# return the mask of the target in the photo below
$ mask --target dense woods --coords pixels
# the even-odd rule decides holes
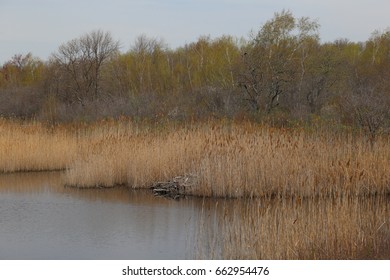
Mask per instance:
[[[46,62],[30,54],[14,56],[0,68],[0,116],[7,118],[35,119],[54,123],[68,121],[89,121],[101,118],[125,116],[135,119],[150,119],[193,120],[213,118],[251,119],[281,126],[324,124],[341,127],[361,127],[372,138],[390,128],[390,31],[375,31],[366,42],[351,42],[346,39],[323,43],[320,39],[318,22],[309,18],[296,18],[290,11],[282,11],[264,24],[246,40],[225,36],[217,38],[200,37],[197,41],[175,49],[170,49],[164,41],[140,35],[127,52],[120,52],[120,43],[107,32],[96,30],[61,45]]]

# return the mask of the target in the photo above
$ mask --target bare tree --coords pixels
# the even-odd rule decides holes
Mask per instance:
[[[62,82],[63,90],[66,99],[69,103],[78,102],[83,105],[87,98],[94,100],[98,100],[100,92],[101,74],[102,68],[107,61],[119,52],[119,42],[114,40],[110,33],[97,30],[84,35],[78,38],[61,45],[56,53],[52,56],[52,62],[60,67],[59,75]]]
[[[388,77],[390,73],[389,69],[390,39],[390,32],[386,31],[382,33],[378,32],[374,32],[371,38],[365,44],[360,46],[360,52],[355,63],[351,67],[353,75],[350,75],[349,81],[351,86],[351,92],[348,97],[347,104],[352,110],[352,116],[355,121],[367,134],[372,145],[373,145],[378,135],[385,132],[389,132],[390,108],[390,85]]]
[[[360,93],[354,93],[346,97],[346,105],[349,109],[350,114],[354,118],[357,123],[364,131],[367,135],[369,141],[372,147],[373,146],[377,137],[386,127],[386,123],[390,116],[390,101],[388,96],[381,94],[370,92],[365,92],[364,94]]]

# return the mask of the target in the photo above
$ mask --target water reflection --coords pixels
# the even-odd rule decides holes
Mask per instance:
[[[208,230],[198,232],[198,243],[209,242],[209,249],[201,252],[200,258],[243,259],[390,259],[390,200],[386,197],[377,196],[375,197],[363,197],[328,199],[274,199],[222,200],[214,202],[214,206],[208,206],[216,215],[202,215],[200,227]]]
[[[102,189],[79,189],[63,187],[60,173],[21,173],[0,175],[0,259],[269,259],[390,259],[390,208],[389,199],[385,197],[343,198],[331,199],[275,199],[271,200],[259,199],[244,200],[234,199],[210,199],[190,198],[177,201],[154,197],[149,191],[131,190],[124,188]]]
[[[194,250],[197,246],[194,233],[197,225],[197,217],[200,211],[201,201],[196,199],[176,201],[153,197],[150,192],[142,191],[132,191],[124,188],[104,189],[84,189],[64,188],[61,182],[61,173],[34,173],[6,174],[0,175],[0,259],[178,259],[193,258]]]

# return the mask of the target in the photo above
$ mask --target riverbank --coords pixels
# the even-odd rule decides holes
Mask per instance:
[[[102,121],[91,124],[72,124],[50,127],[40,123],[25,123],[0,120],[0,172],[52,170],[65,169],[65,184],[78,187],[111,187],[117,185],[126,185],[132,188],[147,188],[158,182],[169,181],[178,176],[192,176],[197,181],[185,190],[188,195],[219,197],[313,197],[366,196],[386,194],[390,193],[390,144],[387,138],[378,138],[373,146],[364,136],[347,132],[328,132],[321,130],[311,131],[300,129],[273,128],[248,122],[227,122],[219,121],[189,124],[141,124],[127,120],[117,121]]]

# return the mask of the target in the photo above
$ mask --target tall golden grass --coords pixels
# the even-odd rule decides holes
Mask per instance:
[[[0,119],[0,172],[32,171],[55,170],[65,169],[66,167],[77,154],[77,139],[71,135],[66,129],[62,128],[52,129],[40,123],[36,122],[25,123],[20,121],[12,121]]]
[[[367,198],[357,197],[330,199],[326,198],[288,199],[277,199],[210,200],[204,203],[205,213],[199,221],[197,236],[197,244],[209,244],[199,248],[197,258],[239,259],[390,259],[390,218],[389,199],[379,196]],[[210,211],[215,215],[209,215]]]
[[[386,137],[378,138],[374,147],[362,136],[344,132],[330,132],[322,131],[310,132],[299,129],[277,129],[247,122],[229,123],[223,121],[188,125],[167,124],[163,126],[138,124],[130,121],[108,121],[87,125],[66,125],[50,128],[38,123],[23,124],[1,120],[0,125],[0,171],[7,172],[25,170],[38,170],[65,169],[65,184],[81,187],[127,185],[134,188],[147,187],[157,181],[165,181],[181,175],[190,175],[196,178],[196,184],[186,190],[189,194],[203,196],[232,197],[272,197],[276,196],[289,197],[329,197],[386,194],[390,191],[390,143]]]

